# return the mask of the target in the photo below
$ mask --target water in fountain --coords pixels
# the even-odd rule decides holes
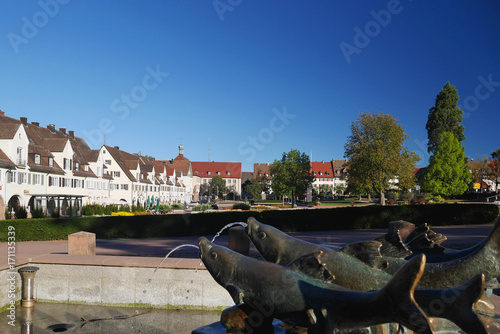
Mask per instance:
[[[181,248],[186,247],[193,247],[197,249],[199,249],[199,247],[195,245],[189,244],[184,244],[178,246],[173,249],[167,254],[156,268],[153,273],[153,275],[156,274],[156,273],[159,268],[168,257],[174,252]],[[144,294],[146,294],[149,287],[152,282],[152,279],[149,279],[146,287],[143,291]],[[143,300],[139,299],[139,303]],[[136,309],[136,313],[138,313],[138,309]]]
[[[198,249],[200,248],[196,245],[188,244],[183,244],[178,246],[173,249],[167,254],[156,268],[153,274],[157,274],[156,273],[159,268],[168,257],[174,252],[181,248],[186,247],[192,247]],[[218,232],[216,234],[213,238],[211,242],[213,243],[217,237],[219,237],[222,232],[227,229],[236,225],[240,225],[246,228],[247,224],[243,222],[234,222],[229,224],[225,226]],[[152,279],[149,279],[146,287],[143,291],[144,295],[145,293],[146,295],[148,288],[152,282]],[[200,266],[203,264],[201,260],[200,262]],[[199,269],[196,269],[196,274],[198,270]],[[138,313],[138,310],[136,310],[136,313]],[[138,301],[141,302],[141,300]]]
[[[228,224],[221,229],[213,238],[211,242],[213,243],[216,238],[226,229],[236,225],[240,225],[244,227],[247,227],[247,224],[243,222],[236,222]]]
[[[158,269],[163,263],[172,253],[181,248],[186,247],[193,247],[197,249],[199,249],[200,248],[196,245],[188,244],[184,244],[176,247],[169,252],[160,263],[154,271],[154,273],[156,273]]]

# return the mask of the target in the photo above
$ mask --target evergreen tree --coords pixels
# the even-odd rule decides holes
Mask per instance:
[[[410,188],[415,184],[414,171],[416,164],[420,159],[416,154],[403,145],[405,140],[409,138],[405,133],[403,129],[391,115],[382,113],[376,114],[366,112],[360,115],[359,119],[350,126],[352,133],[345,145],[345,156],[348,160],[349,173],[349,187],[358,192],[368,192],[374,191],[380,194],[381,205],[385,205],[385,192],[390,188],[390,181],[398,179],[403,188]]]
[[[431,193],[435,195],[439,195],[448,197],[462,194],[466,191],[472,178],[471,173],[467,165],[467,158],[465,157],[464,148],[452,132],[442,132],[436,144],[435,153],[431,156],[429,165],[427,169],[421,184],[423,191]]]
[[[429,109],[428,119],[426,125],[428,136],[428,152],[431,153],[435,152],[438,139],[441,133],[445,132],[449,132],[453,133],[456,139],[461,142],[466,138],[464,134],[464,127],[460,124],[463,119],[463,111],[458,106],[459,97],[456,88],[448,82],[447,82],[436,97],[435,106]]]

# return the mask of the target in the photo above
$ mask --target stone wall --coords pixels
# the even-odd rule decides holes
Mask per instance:
[[[42,263],[29,263],[41,269],[36,273],[34,295],[35,299],[40,301],[85,304],[132,306],[151,306],[156,308],[199,309],[215,309],[230,306],[234,304],[227,291],[217,284],[206,269],[188,268],[167,268],[161,267],[154,273],[155,268],[147,267],[93,265]],[[0,272],[0,308],[5,309],[9,304],[10,300],[5,292],[9,290],[7,278],[13,273],[5,269]],[[21,299],[21,279],[16,269],[16,302]],[[200,260],[191,260],[196,262],[194,266],[199,265]]]

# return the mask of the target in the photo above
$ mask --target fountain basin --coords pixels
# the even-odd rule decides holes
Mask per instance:
[[[189,333],[194,329],[206,324],[218,321],[221,312],[215,311],[175,310],[135,308],[131,308],[107,306],[83,305],[56,303],[41,303],[37,301],[36,306],[29,309],[23,308],[19,304],[16,308],[16,327],[9,326],[6,321],[0,322],[0,333],[54,333],[58,332],[79,333]],[[0,316],[5,319],[5,311]],[[144,314],[133,316],[137,312]],[[97,319],[110,319],[108,320],[95,320]]]
[[[189,259],[169,258],[153,273],[163,258],[116,256],[95,256],[56,254],[49,254],[25,262],[25,264],[34,265],[39,268],[36,278],[33,297],[38,301],[102,305],[129,306],[180,309],[218,310],[233,305],[233,301],[227,292],[214,281],[199,259]],[[9,291],[7,278],[13,272],[6,268],[0,271],[0,290]],[[16,301],[21,300],[21,277],[16,273]],[[0,308],[6,309],[10,304],[7,294],[0,294]]]

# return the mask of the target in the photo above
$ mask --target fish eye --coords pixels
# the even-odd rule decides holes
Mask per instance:
[[[267,234],[265,232],[261,231],[262,232],[259,232],[258,236],[262,239],[266,238],[267,236]]]
[[[211,255],[211,256],[214,261],[217,257],[218,256],[216,252],[212,252]]]

